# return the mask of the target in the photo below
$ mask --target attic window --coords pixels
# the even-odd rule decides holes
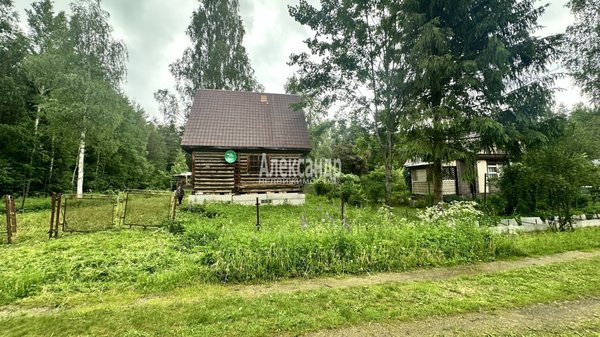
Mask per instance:
[[[267,95],[260,95],[260,102],[265,104],[269,104],[268,103]]]

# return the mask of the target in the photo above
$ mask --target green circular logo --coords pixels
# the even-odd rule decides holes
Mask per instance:
[[[237,156],[234,150],[229,150],[225,152],[224,158],[227,163],[232,164],[236,162]]]

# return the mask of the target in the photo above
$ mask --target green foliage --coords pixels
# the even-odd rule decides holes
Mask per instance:
[[[523,215],[537,215],[547,219],[558,217],[558,229],[563,230],[572,228],[572,221],[573,209],[582,199],[582,186],[600,186],[600,173],[598,169],[591,161],[581,154],[570,150],[568,145],[564,143],[558,143],[532,151],[525,156],[523,163],[512,164],[504,169],[500,181],[500,188],[503,196],[506,201],[508,213],[517,213]]]
[[[223,1],[211,0],[202,0],[192,15],[191,20],[186,32],[192,41],[193,46],[185,50],[181,58],[169,66],[170,70],[177,83],[177,89],[188,110],[191,108],[191,102],[198,89],[217,89],[247,91],[261,90],[262,86],[256,81],[246,50],[242,43],[245,32],[241,18],[238,13],[239,9],[239,0],[227,0]]]
[[[534,0],[521,1],[517,0],[489,2],[484,5],[472,0],[454,1],[450,7],[445,1],[411,0],[399,2],[401,32],[398,37],[407,67],[414,76],[408,80],[406,91],[408,105],[405,128],[409,130],[407,138],[411,144],[411,155],[433,163],[433,186],[435,203],[442,200],[442,164],[447,161],[470,158],[483,149],[502,149],[508,153],[518,155],[526,145],[546,138],[540,131],[539,121],[548,117],[552,96],[550,85],[552,78],[545,76],[548,64],[556,58],[560,36],[537,37],[538,20],[544,11],[544,7],[537,7]]]
[[[589,159],[600,159],[600,131],[600,107],[593,108],[582,105],[576,105],[568,118],[572,128],[571,132],[569,135],[570,139],[569,143],[572,144],[573,149],[578,152],[585,153]]]
[[[330,106],[335,102],[347,108],[343,111],[351,114],[354,123],[365,126],[381,156],[386,173],[384,179],[384,193],[386,204],[391,204],[395,145],[394,137],[398,129],[401,111],[404,107],[404,77],[407,72],[398,49],[397,37],[401,31],[397,23],[399,18],[398,7],[395,2],[386,0],[366,1],[352,1],[320,0],[320,6],[314,6],[303,0],[297,6],[289,6],[289,13],[297,22],[314,30],[314,37],[305,41],[311,53],[292,54],[290,64],[299,66],[298,74],[291,83],[297,92],[304,94],[306,102]],[[344,146],[344,155],[351,153],[348,146]],[[357,170],[351,170],[352,173],[359,174]],[[348,159],[352,166],[353,157]],[[361,169],[359,160],[356,168]]]
[[[190,171],[189,170],[186,160],[185,154],[182,150],[178,150],[176,156],[175,161],[170,171],[172,175],[174,174],[178,174],[186,172]]]
[[[168,174],[179,149],[179,133],[175,127],[159,125],[147,121],[144,111],[123,95],[120,87],[125,74],[126,51],[122,42],[115,39],[108,21],[108,15],[95,0],[73,1],[71,14],[55,12],[51,0],[35,1],[27,11],[27,38],[19,31],[16,18],[7,4],[2,3],[2,31],[0,38],[2,63],[0,70],[0,141],[4,145],[0,155],[0,189],[5,193],[29,195],[28,191],[69,191],[73,189],[73,173],[76,165],[78,148],[81,141],[85,140],[85,170],[84,191],[100,191],[130,188],[168,188],[170,181]]]
[[[314,190],[317,195],[323,195],[337,199],[341,198],[353,205],[380,205],[383,201],[385,196],[384,179],[385,173],[383,167],[379,167],[365,175],[359,176],[352,174],[340,174],[337,178],[335,182],[320,177],[313,182]],[[408,193],[402,169],[398,169],[393,172],[392,191],[392,203],[395,205],[407,203],[407,197]]]
[[[600,1],[596,0],[571,0],[567,4],[575,18],[575,22],[567,28],[565,58],[566,64],[575,80],[596,104],[600,102],[600,50],[594,46],[600,45]]]

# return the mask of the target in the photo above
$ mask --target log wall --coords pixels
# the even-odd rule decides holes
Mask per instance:
[[[253,172],[250,167],[250,156],[258,156],[259,160],[262,159],[262,152],[258,153],[254,152],[237,152],[237,162],[231,165],[224,160],[224,151],[193,151],[192,156],[193,189],[195,194],[224,194],[233,193],[237,194],[252,193],[277,192],[302,192],[303,183],[297,179],[285,179],[278,175],[270,177],[260,176],[259,172]],[[276,160],[284,159],[289,160],[300,160],[304,155],[300,153],[280,153],[272,152],[266,153],[269,165],[269,170],[273,171]]]

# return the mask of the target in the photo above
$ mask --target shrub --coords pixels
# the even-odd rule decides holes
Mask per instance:
[[[442,225],[454,227],[458,224],[477,225],[477,222],[483,213],[477,209],[478,203],[466,201],[460,202],[456,201],[448,204],[442,203],[436,205],[417,212],[417,215],[422,222],[427,224]]]
[[[333,189],[333,184],[327,179],[323,177],[318,177],[312,182],[313,184],[316,195],[320,196],[324,196],[329,194]]]

